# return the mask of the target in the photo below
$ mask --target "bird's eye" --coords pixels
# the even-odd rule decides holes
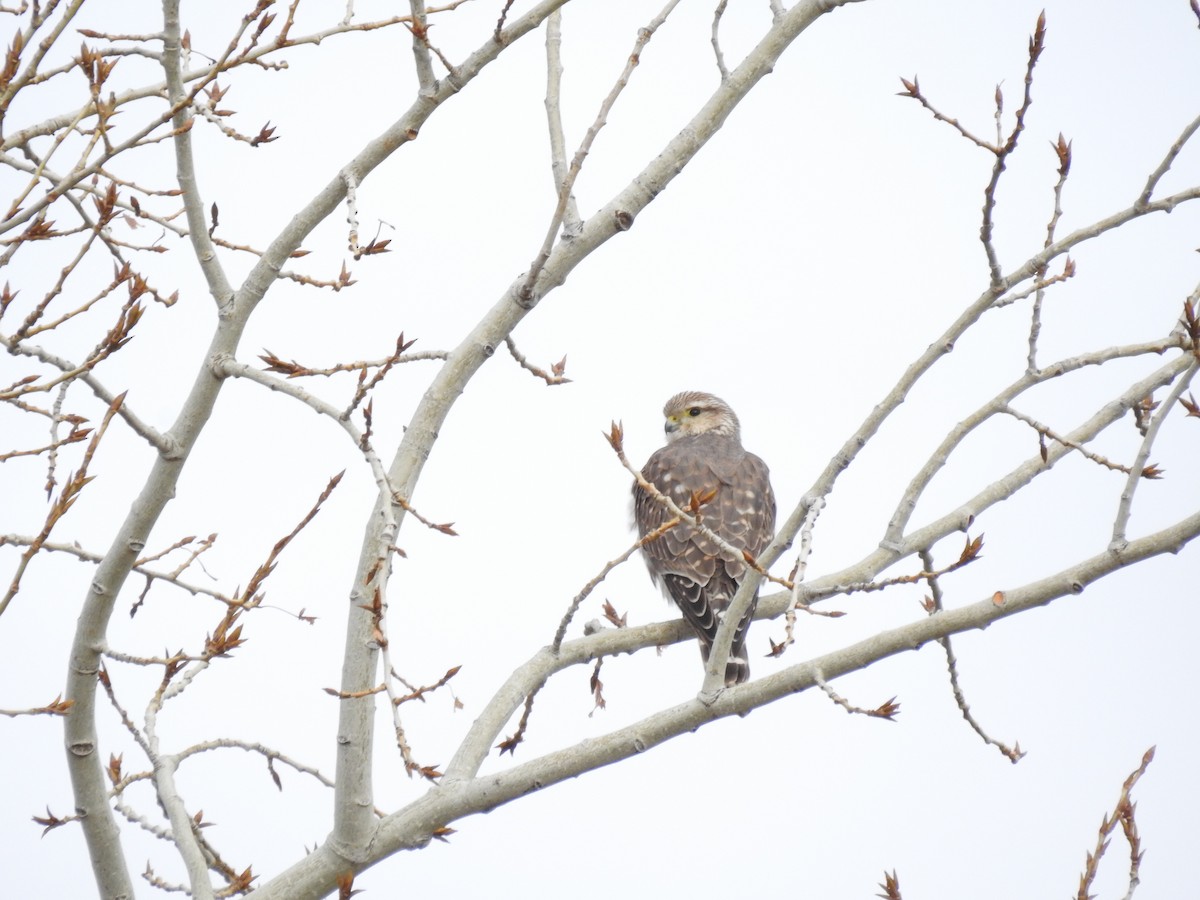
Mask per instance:
[[[688,410],[688,415],[692,417],[697,417],[701,414],[702,410],[698,407],[693,407]]]

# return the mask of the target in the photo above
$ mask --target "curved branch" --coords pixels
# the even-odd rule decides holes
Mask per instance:
[[[205,226],[204,206],[197,182],[191,136],[192,116],[184,89],[181,67],[181,31],[178,0],[164,0],[164,27],[162,64],[166,75],[168,98],[174,111],[172,122],[175,132],[173,141],[176,163],[176,177],[182,193],[190,240],[210,292],[219,308],[232,299],[233,291],[223,267],[218,258],[210,235]]]
[[[773,67],[792,41],[821,16],[851,0],[804,0],[777,19],[754,49],[658,156],[621,192],[586,221],[575,239],[555,245],[531,285],[520,275],[449,356],[421,400],[408,425],[389,470],[389,481],[401,496],[411,497],[442,426],[467,383],[537,303],[562,283],[581,261],[618,233],[629,229],[639,213],[679,174],[723,124],[734,108]],[[374,695],[342,702],[338,736],[338,789],[333,836],[311,859],[328,865],[337,860],[360,866],[375,853],[376,823],[371,816],[371,766]],[[369,520],[351,593],[341,691],[350,695],[374,685],[378,651],[371,638],[370,595],[387,581],[387,569],[374,566],[381,508],[377,505]],[[284,259],[272,246],[259,266]],[[286,873],[278,883],[298,891],[297,883]],[[473,72],[474,56],[458,72],[465,77]],[[338,192],[343,184],[339,179],[322,196]],[[450,89],[450,78],[440,84],[438,96]],[[543,17],[559,4],[542,3]],[[532,14],[528,14],[502,34],[507,35]],[[310,896],[300,892],[273,896]]]
[[[999,592],[969,605],[937,613],[759,679],[723,691],[710,704],[694,698],[613,732],[569,746],[500,772],[479,776],[477,766],[466,766],[459,778],[451,778],[452,764],[441,784],[383,821],[369,859],[353,867],[357,873],[397,851],[425,846],[438,828],[465,817],[482,813],[557,783],[631,757],[722,718],[744,713],[816,686],[819,677],[829,680],[956,633],[985,628],[997,621],[1083,591],[1089,585],[1122,568],[1164,553],[1177,553],[1200,534],[1200,512],[1160,531],[1130,542],[1121,552],[1106,551],[1040,580]],[[489,745],[512,713],[532,687],[565,666],[657,644],[673,636],[686,637],[686,628],[682,621],[603,632],[563,644],[560,656],[545,647],[514,672],[471,729],[479,743],[494,728]],[[336,861],[324,846],[257,891],[260,900],[317,900],[336,887]]]
[[[1132,502],[1140,481],[1144,477],[1150,453],[1161,427],[1167,416],[1174,412],[1178,401],[1200,367],[1200,359],[1193,358],[1186,372],[1177,382],[1148,427],[1134,462],[1130,468],[1124,489],[1121,493],[1112,534],[1112,546],[1119,550],[1126,540],[1126,531],[1132,510]]]
[[[256,47],[238,56],[234,65],[255,64],[261,66],[272,65],[263,61],[265,57],[285,49],[308,45],[320,45],[330,38],[350,33],[371,31],[411,22],[411,16],[394,16],[386,19],[357,23],[347,19],[334,26],[298,37],[281,35],[273,42]],[[50,118],[0,139],[0,152],[27,145],[33,139],[57,133],[70,124],[96,114],[97,103],[93,100],[73,111]],[[110,98],[113,108],[118,109],[138,100],[163,96],[166,86],[165,81],[129,90]],[[223,71],[220,63],[215,62],[183,73],[184,82],[202,81],[207,82]],[[140,48],[108,48],[99,52],[105,56],[142,55],[156,61],[160,60],[159,55]],[[78,66],[74,61],[69,65],[46,71],[29,81],[30,86],[55,75],[71,71]],[[452,0],[448,3],[425,10],[429,14],[451,11],[469,0]],[[128,40],[140,40],[149,36],[123,36]],[[118,36],[109,36],[113,41]]]
[[[1122,347],[1115,347],[1057,362],[1034,373],[1027,373],[1005,388],[993,398],[954,426],[907,487],[887,526],[883,544],[898,544],[920,496],[954,451],[967,436],[991,417],[1006,412],[1010,403],[1030,388],[1049,380],[1092,365],[1101,365],[1115,359],[1128,358],[1151,353],[1160,354],[1172,346],[1179,346],[1178,340],[1169,339]]]
[[[79,366],[38,346],[15,342],[0,337],[0,343],[12,354],[30,357],[57,368],[61,371],[72,376],[70,380],[77,380],[87,385],[98,399],[107,405],[111,405],[117,396],[102,384],[86,366]],[[133,431],[161,453],[167,452],[171,448],[167,438],[133,412],[127,403],[123,403],[117,410],[117,414]]]
[[[96,686],[108,623],[121,589],[174,491],[189,455],[212,414],[223,382],[210,369],[210,361],[233,355],[253,311],[275,281],[285,261],[307,235],[337,207],[345,195],[345,180],[339,173],[287,224],[223,308],[201,367],[143,487],[117,531],[102,563],[98,566],[83,603],[70,652],[66,696],[73,701],[72,714],[65,719],[68,768],[99,891],[105,897],[133,896],[133,887],[120,845],[119,830],[108,802],[96,730]],[[499,40],[490,39],[459,68],[459,80],[444,79],[435,97],[421,97],[383,134],[366,145],[347,165],[361,180],[412,138],[439,105],[463,87],[510,44],[531,30],[566,0],[543,0],[504,31]],[[369,631],[357,630],[350,640],[357,645],[365,644],[369,635]],[[352,799],[338,806],[356,805],[362,793],[351,791]],[[367,835],[374,828],[369,822],[355,834]],[[343,714],[360,702],[348,701],[342,706]],[[373,816],[368,790],[366,817]]]
[[[633,725],[494,774],[456,782],[448,778],[430,794],[466,794],[468,811],[455,802],[454,816],[486,811],[525,793],[636,754],[718,718],[741,714],[815,685],[817,671],[829,679],[868,667],[879,660],[963,631],[987,628],[991,623],[1076,593],[1119,569],[1164,553],[1177,553],[1200,534],[1199,511],[1165,529],[1132,541],[1120,552],[1106,551],[1037,581],[997,593],[969,605],[928,616],[830,653],[722,692],[711,705],[695,699],[656,714]],[[652,645],[664,637],[662,624],[607,632],[563,644],[563,656],[578,662]],[[527,679],[543,678],[562,665],[544,649],[517,672]],[[400,840],[411,806],[386,818],[380,837],[386,843]],[[530,682],[508,685],[498,695],[521,692]]]
[[[1009,291],[1045,269],[1052,260],[1067,253],[1076,246],[1098,237],[1144,215],[1155,212],[1170,212],[1177,206],[1200,198],[1200,185],[1147,204],[1136,204],[1075,231],[1027,259],[1023,264],[983,292],[927,350],[907,368],[895,387],[871,412],[830,461],[782,525],[776,537],[760,556],[759,563],[768,568],[791,543],[815,499],[827,496],[840,476],[855,459],[860,451],[904,400],[917,381],[940,359],[951,352],[957,339]]]

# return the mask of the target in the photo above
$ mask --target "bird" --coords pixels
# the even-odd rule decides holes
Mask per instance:
[[[641,471],[642,477],[686,511],[696,497],[702,524],[734,548],[757,558],[774,535],[776,507],[767,464],[742,446],[739,419],[727,402],[707,392],[685,391],[670,397],[664,408],[666,444],[652,454]],[[643,545],[641,550],[652,579],[679,608],[698,638],[702,658],[706,664],[724,610],[728,607],[750,568],[742,554],[729,552],[686,521]],[[667,507],[636,481],[633,486],[634,518],[639,537],[643,539],[674,517]],[[725,674],[726,687],[747,681],[751,675],[744,641],[758,601],[756,596],[737,625]]]

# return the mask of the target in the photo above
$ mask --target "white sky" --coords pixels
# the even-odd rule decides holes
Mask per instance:
[[[933,103],[985,138],[994,135],[992,91],[1002,81],[1007,118],[1019,103],[1027,38],[1044,4],[1050,29],[1023,144],[999,190],[997,246],[1007,271],[1042,245],[1057,163],[1049,145],[1061,131],[1075,146],[1060,236],[1128,205],[1199,105],[1200,34],[1186,0],[980,3],[873,1],[834,12],[805,32],[699,157],[633,224],[578,268],[516,332],[521,351],[545,368],[566,353],[572,385],[548,389],[498,352],[455,406],[413,501],[427,517],[456,523],[457,539],[405,524],[392,594],[393,652],[406,679],[427,684],[458,663],[456,714],[444,691],[404,717],[417,760],[442,765],[505,675],[549,640],[573,594],[629,542],[628,479],[599,433],[621,418],[631,459],[642,461],[661,441],[661,402],[681,388],[714,391],[740,412],[746,444],[770,463],[782,518],[909,363],[987,286],[977,220],[992,159],[896,93],[914,72]],[[837,681],[838,692],[868,708],[896,695],[903,708],[895,724],[849,716],[812,691],[461,823],[449,842],[390,859],[355,881],[372,896],[786,895],[834,900],[872,896],[884,870],[897,869],[905,898],[1068,897],[1123,780],[1153,743],[1159,755],[1134,792],[1146,850],[1139,898],[1181,897],[1192,884],[1200,789],[1190,697],[1197,677],[1194,546],[955,642],[963,685],[984,728],[1029,752],[1015,767],[973,735],[955,707],[936,645]],[[263,741],[333,776],[335,701],[320,690],[338,683],[346,600],[373,484],[344,435],[290,399],[232,382],[149,546],[155,550],[189,534],[221,534],[204,567],[224,590],[243,584],[339,469],[350,472],[321,515],[289,548],[267,586],[269,603],[320,617],[313,627],[265,610],[246,622],[247,645],[208,671],[162,717],[170,750],[216,735]],[[367,181],[359,196],[364,238],[381,222],[394,252],[349,265],[359,284],[338,294],[281,282],[256,313],[239,353],[248,362],[265,349],[316,367],[388,354],[400,330],[423,350],[450,349],[536,255],[554,205],[544,121],[542,33],[515,45]],[[269,119],[280,140],[253,151],[196,124],[201,185],[227,239],[262,246],[369,139],[407,107],[414,89],[407,33],[393,29],[289,52],[289,70],[222,79],[234,126],[252,135]],[[840,481],[818,526],[809,578],[840,568],[874,549],[903,488],[948,428],[1024,371],[1027,303],[992,313],[919,387]],[[1133,225],[1074,254],[1079,274],[1047,299],[1041,360],[1166,334],[1197,279],[1200,217],[1189,206]],[[986,532],[984,559],[944,582],[950,606],[1041,577],[1105,548],[1124,477],[1073,459],[971,530]],[[713,4],[684,3],[652,40],[575,187],[584,216],[601,206],[661,150],[716,85],[709,32]],[[285,769],[280,794],[259,759],[228,750],[182,769],[179,787],[231,864],[270,877],[328,834],[332,793]],[[79,830],[65,827],[42,838],[29,816],[72,810],[57,720],[3,720],[1,850],[6,896],[85,897],[94,890]],[[166,429],[201,362],[213,309],[186,249],[143,262],[156,283],[183,296],[174,310],[150,306],[133,343],[98,372],[146,418]],[[560,675],[541,695],[518,763],[693,697],[702,673],[691,643],[605,662],[606,710],[591,713],[586,668]],[[85,565],[39,556],[0,626],[0,708],[43,705],[62,689],[71,630],[91,572]],[[569,149],[578,143],[656,5],[578,0],[564,11],[564,107]],[[150,453],[114,428],[92,467],[96,478],[55,537],[102,551],[149,466]],[[1035,435],[1011,420],[983,429],[954,456],[917,508],[914,525],[934,519],[1037,450]],[[110,626],[112,644],[134,654],[194,645],[221,617],[216,606],[157,588],[133,621],[125,614],[143,584],[132,578]],[[918,588],[837,600],[846,618],[802,620],[798,644],[781,660],[755,659],[760,675],[921,616]],[[1167,478],[1141,485],[1131,533],[1148,533],[1196,507],[1198,423],[1173,418],[1153,456]],[[1161,360],[1152,357],[1030,394],[1020,407],[1064,432]],[[635,624],[673,617],[636,560],[613,574],[580,611],[573,634],[609,600]],[[36,533],[46,511],[38,462],[5,462],[0,532]],[[375,399],[376,446],[394,445],[437,363],[396,370]],[[432,40],[456,60],[485,40],[501,4],[479,0],[437,21]],[[390,812],[426,789],[406,777],[381,717],[376,802]],[[344,257],[345,223],[338,213],[305,243],[304,272],[333,278]],[[767,21],[767,2],[730,3],[722,33],[731,68]],[[184,14],[196,50],[220,49],[241,11],[194,4]],[[158,10],[99,2],[84,27],[153,32]],[[157,843],[127,828],[130,866],[182,881],[182,867]],[[154,675],[113,664],[112,675],[137,719]],[[163,187],[172,159],[166,143],[142,152],[127,172]],[[1122,896],[1128,854],[1118,838],[1096,885],[1101,897]],[[1098,452],[1129,462],[1138,438],[1128,419],[1096,443]],[[103,754],[124,752],[127,770],[144,764],[108,709]],[[1190,146],[1161,187],[1165,194],[1196,183],[1200,151]],[[19,263],[2,276],[35,298],[62,263],[48,274]],[[42,108],[13,106],[9,131],[72,102],[45,94]],[[3,410],[4,445],[31,445],[41,437]],[[126,58],[113,78],[155,79],[151,64]],[[750,633],[755,658],[783,626],[759,622]],[[353,392],[350,380],[308,385],[341,403]],[[96,340],[81,326],[57,345],[76,353]],[[329,3],[297,27],[330,25],[342,8]],[[0,383],[16,381],[28,367],[5,356]],[[357,4],[364,19],[390,14],[396,4]],[[144,788],[129,797],[151,817],[157,810]],[[939,563],[958,556],[957,537],[936,548]],[[236,283],[248,258],[224,257]],[[10,573],[18,555],[4,547],[0,572]]]

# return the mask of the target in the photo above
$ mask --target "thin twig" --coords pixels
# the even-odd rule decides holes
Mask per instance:
[[[837,611],[823,611],[812,609],[808,604],[802,603],[800,587],[805,578],[808,560],[811,550],[815,523],[826,503],[825,498],[819,497],[809,507],[800,531],[800,547],[794,566],[788,578],[794,583],[791,592],[791,601],[785,613],[785,633],[784,640],[778,644],[769,638],[771,649],[767,655],[771,657],[779,657],[795,642],[794,635],[797,608],[811,615],[819,615],[835,618],[843,614]]]
[[[814,671],[814,681],[831,700],[850,714],[858,714],[893,721],[900,710],[900,704],[895,702],[896,697],[893,697],[876,708],[868,709],[853,705],[847,700],[832,689],[826,682],[820,671]]]
[[[547,69],[547,89],[544,103],[547,113],[553,182],[557,193],[567,179],[568,169],[565,153],[565,141],[561,111],[561,88],[563,69],[561,57],[561,9],[557,9],[547,18],[546,47]],[[566,241],[578,236],[582,229],[582,221],[579,214],[574,194],[569,192],[562,225],[562,238]]]
[[[1114,522],[1110,547],[1115,553],[1123,550],[1127,543],[1127,527],[1132,511],[1132,503],[1139,484],[1146,472],[1149,455],[1163,423],[1168,415],[1175,410],[1177,402],[1188,387],[1200,366],[1200,359],[1193,358],[1187,370],[1179,377],[1164,403],[1153,417],[1146,431],[1120,497]],[[1160,474],[1162,470],[1154,470]]]
[[[566,363],[566,356],[551,366],[551,372],[547,372],[539,367],[529,362],[523,354],[521,354],[511,336],[505,336],[505,343],[514,360],[524,369],[545,381],[548,386],[555,386],[569,383],[573,380],[563,375]]]
[[[497,747],[502,757],[504,753],[515,754],[515,749],[524,739],[535,698],[545,683],[544,679],[526,695],[523,711],[516,730],[511,736],[505,738]]]
[[[1130,900],[1140,881],[1140,865],[1144,854],[1135,819],[1136,804],[1130,798],[1131,790],[1147,769],[1154,756],[1156,748],[1152,746],[1143,755],[1140,765],[1124,781],[1119,798],[1111,816],[1107,815],[1102,819],[1094,851],[1087,853],[1085,869],[1080,878],[1077,900],[1091,900],[1095,896],[1091,890],[1101,860],[1109,845],[1112,834],[1119,823],[1130,848],[1130,863],[1128,887],[1124,900]]]
[[[1200,129],[1200,117],[1197,117],[1185,127],[1175,142],[1169,149],[1160,164],[1148,178],[1143,192],[1135,202],[1135,206],[1144,206],[1148,204],[1158,184],[1169,170],[1189,139]]]
[[[957,706],[966,721],[985,743],[995,747],[1015,765],[1024,755],[1017,742],[1011,747],[989,736],[975,718],[971,711],[959,682],[958,663],[949,637],[943,637],[938,639],[946,655],[948,674],[953,695]],[[931,595],[927,600],[926,610],[929,615],[935,615],[944,611],[943,592],[939,581],[936,577],[929,580]],[[933,565],[932,553],[928,548],[920,550],[920,556],[926,568],[932,569]]]
[[[921,91],[918,78],[914,75],[911,81],[902,77],[900,79],[904,88],[898,95],[914,99],[938,121],[948,124],[953,128],[963,137],[977,146],[997,155],[1001,150],[998,145],[982,139],[967,130],[957,119],[947,116],[934,107]]]
[[[1016,150],[1019,138],[1024,129],[1025,118],[1032,102],[1031,92],[1034,68],[1045,46],[1046,21],[1044,10],[1038,17],[1034,33],[1029,42],[1028,58],[1024,82],[1024,93],[1022,102],[1016,111],[1014,125],[1007,138],[996,155],[991,178],[985,190],[980,238],[985,250],[993,287],[1002,283],[1002,268],[993,242],[994,216],[996,201],[996,191],[1008,160]],[[997,87],[997,117],[1003,97]]]
[[[573,599],[562,619],[551,643],[554,652],[558,652],[571,621],[587,596],[606,578],[609,573],[629,559],[634,553],[656,540],[681,523],[681,517],[673,517],[636,542],[616,558],[606,563],[599,573],[588,582]]]
[[[917,501],[932,480],[966,438],[992,417],[1003,413],[1014,399],[1037,385],[1092,366],[1099,366],[1114,360],[1161,353],[1180,344],[1178,336],[1160,340],[1107,348],[1056,361],[1034,373],[1027,372],[954,426],[907,486],[888,524],[883,540],[884,546],[897,546],[903,542],[904,531],[915,509]],[[1167,364],[1148,379],[1137,382],[1100,410],[1104,423],[1095,417],[1065,437],[1060,449],[1051,447],[1044,460],[1039,452],[1037,468],[1027,469],[1030,478],[1046,471],[1073,446],[1080,446],[1129,409],[1129,404],[1145,396],[1149,386],[1174,380],[1187,363],[1175,361]],[[970,516],[982,512],[969,501],[963,508]]]
[[[1052,213],[1047,225],[1043,248],[1053,245],[1058,223],[1063,213],[1061,202],[1063,189],[1070,171],[1072,156],[1072,146],[1060,132],[1057,142],[1053,146],[1059,161],[1058,177],[1053,192],[1054,203]],[[1027,371],[1034,373],[1037,369],[1037,349],[1041,326],[1041,316],[1044,299],[1044,286],[1037,289],[1031,312],[1031,320],[1028,340]],[[1045,280],[1045,266],[1037,273],[1039,284]],[[1070,265],[1072,274],[1074,274],[1074,265],[1068,256],[1067,261]]]
[[[729,71],[726,66],[719,38],[719,33],[721,20],[726,10],[728,0],[719,0],[714,12],[711,30],[711,41],[719,74],[722,82],[728,79]]]
[[[0,616],[2,616],[20,589],[21,580],[30,562],[48,538],[52,530],[74,504],[83,488],[92,480],[87,474],[90,463],[113,417],[123,402],[125,395],[121,393],[108,407],[100,425],[93,434],[78,469],[67,481],[50,510],[41,531],[21,555],[16,571],[4,596],[0,601]]]
[[[621,74],[601,105],[595,120],[586,133],[559,188],[558,202],[542,245],[516,293],[518,302],[530,309],[533,302],[532,288],[548,261],[556,239],[565,218],[569,200],[575,182],[594,141],[607,122],[607,117],[640,61],[642,52],[654,34],[681,0],[668,0],[667,4],[648,25],[639,30],[637,39]]]
[[[1101,454],[1088,450],[1085,446],[1058,433],[1031,417],[1006,405],[1003,411],[1008,415],[1027,424],[1041,436],[1077,452],[1085,458],[1094,462],[1110,470],[1130,474],[1134,471],[1131,467],[1116,463]],[[1048,453],[1043,443],[1041,452],[1044,457],[1048,457]],[[1152,477],[1146,471],[1142,470],[1139,477]]]

